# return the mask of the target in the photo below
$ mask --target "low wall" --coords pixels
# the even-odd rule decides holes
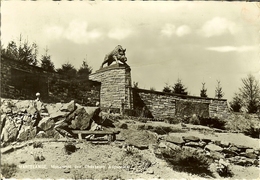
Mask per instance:
[[[145,108],[149,110],[154,118],[157,119],[169,118],[175,116],[191,116],[192,114],[196,114],[203,117],[225,116],[229,113],[228,111],[227,100],[223,99],[205,98],[193,96],[181,95],[171,93],[167,93],[161,92],[142,89],[132,88],[133,94],[134,109],[140,109],[140,110]]]
[[[16,60],[14,60],[2,55],[1,58],[1,97],[6,98],[26,100],[31,100],[36,98],[35,96],[36,92],[40,92],[42,100],[46,102],[52,103],[57,102],[69,102],[70,100],[74,100],[82,104],[86,105],[93,106],[100,101],[100,82],[90,81],[86,79],[82,80],[76,79],[69,80],[65,78],[61,74],[54,72],[46,71],[39,67],[34,66],[26,64]]]

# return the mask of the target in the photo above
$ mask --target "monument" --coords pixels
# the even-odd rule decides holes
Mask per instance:
[[[89,76],[89,79],[92,80],[101,82],[100,99],[100,105],[101,109],[111,108],[120,110],[122,108],[122,104],[124,104],[124,109],[132,109],[133,105],[132,95],[131,88],[131,70],[130,66],[126,63],[127,59],[125,54],[126,50],[120,45],[118,45],[109,53],[105,57],[103,61],[99,70]],[[106,63],[107,67],[103,67]]]

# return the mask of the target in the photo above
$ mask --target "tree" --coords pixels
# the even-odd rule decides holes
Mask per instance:
[[[57,68],[57,72],[62,74],[66,76],[66,78],[71,79],[76,77],[77,71],[74,67],[73,65],[68,62],[64,64],[62,64],[62,67],[58,69]]]
[[[223,93],[221,85],[219,80],[217,80],[217,86],[215,90],[215,97],[219,99],[221,99],[224,95],[224,93]]]
[[[23,41],[22,39],[22,35],[20,35],[19,42],[19,46],[13,41],[9,42],[6,48],[2,53],[7,56],[11,58],[25,63],[28,64],[36,66],[38,61],[37,62],[38,47],[36,43],[29,44],[29,43],[27,40]]]
[[[134,80],[133,84],[134,88],[138,88],[136,89],[140,88],[138,86],[138,82],[135,82]]]
[[[78,71],[77,74],[79,78],[84,78],[88,79],[90,74],[92,73],[92,67],[89,66],[86,61],[83,61],[82,65]]]
[[[201,97],[208,97],[206,93],[207,93],[207,89],[205,89],[205,83],[202,83],[202,88],[200,94]]]
[[[188,94],[187,91],[187,87],[186,89],[182,83],[181,79],[178,78],[177,83],[175,83],[173,87],[173,92],[172,90],[173,93],[187,95]]]
[[[157,90],[153,87],[150,87],[150,91],[155,91]]]
[[[234,112],[240,112],[240,110],[242,106],[242,102],[241,95],[237,93],[235,93],[235,95],[232,100],[230,104],[231,107]]]
[[[171,87],[168,83],[165,83],[165,87],[163,88],[163,92],[170,93],[172,92]]]
[[[45,70],[54,72],[55,71],[55,67],[52,61],[51,62],[51,57],[48,53],[48,49],[46,47],[45,52],[45,53],[46,54],[42,55],[41,60],[41,68],[43,68]]]
[[[246,78],[242,78],[242,80],[243,86],[239,89],[241,94],[242,102],[243,100],[243,104],[247,109],[249,114],[250,113],[256,113],[257,111],[260,107],[260,89],[259,80],[256,79],[253,75],[249,74]]]

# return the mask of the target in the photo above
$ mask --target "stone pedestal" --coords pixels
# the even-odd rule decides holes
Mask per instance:
[[[122,108],[122,102],[124,106],[124,109],[132,109],[133,104],[132,100],[131,83],[131,68],[127,65],[119,64],[115,64],[113,65],[102,68],[98,70],[94,73],[89,76],[89,79],[92,80],[101,82],[100,100],[100,104],[101,108],[109,108],[107,107],[116,108]]]

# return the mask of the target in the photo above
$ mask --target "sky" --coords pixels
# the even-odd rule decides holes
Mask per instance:
[[[219,80],[224,93],[224,99],[232,100],[232,98],[242,85],[241,79],[246,77],[250,73],[260,80],[260,3],[237,2],[169,1],[118,1],[83,1],[79,2],[73,1],[66,2],[38,1],[1,1],[1,42],[4,47],[12,40],[18,43],[20,34],[31,43],[35,42],[39,48],[38,60],[44,54],[46,47],[56,68],[60,68],[62,64],[69,62],[77,69],[81,66],[82,62],[86,61],[93,68],[93,72],[99,69],[106,55],[118,45],[122,45],[126,49],[127,63],[131,68],[132,82],[138,82],[139,88],[147,89],[154,88],[160,92],[166,84],[173,85],[180,79],[190,95],[199,96],[204,82],[208,97],[214,97],[217,84]]]

